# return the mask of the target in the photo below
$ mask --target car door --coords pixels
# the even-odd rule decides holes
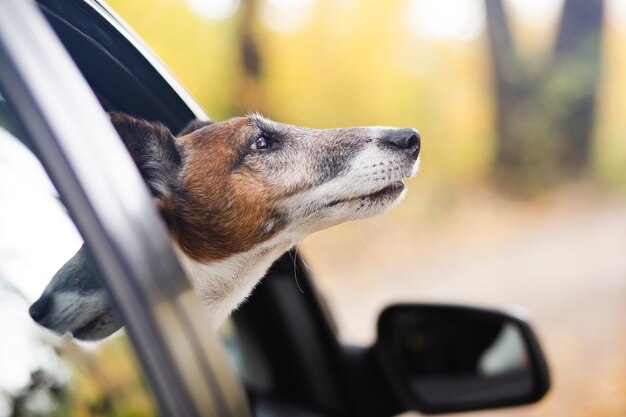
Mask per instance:
[[[153,392],[161,413],[168,416],[244,416],[249,414],[242,391],[219,343],[203,326],[198,303],[170,245],[166,230],[152,205],[147,189],[95,96],[34,3],[3,0],[0,4],[0,88],[2,100],[2,129],[7,144],[14,139],[21,141],[39,160],[88,248],[123,321],[135,352]]]

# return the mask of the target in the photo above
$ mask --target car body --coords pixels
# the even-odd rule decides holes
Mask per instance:
[[[174,416],[243,415],[300,416],[390,416],[412,408],[427,412],[458,411],[529,403],[539,400],[549,388],[547,369],[532,333],[522,320],[506,316],[520,326],[532,347],[534,389],[524,395],[504,401],[471,402],[441,407],[412,403],[393,367],[385,361],[395,354],[382,348],[383,342],[366,348],[341,344],[332,317],[314,285],[300,255],[293,251],[278,260],[249,301],[232,316],[234,335],[227,344],[237,366],[238,376],[233,373],[218,342],[202,324],[200,308],[177,262],[164,229],[139,176],[108,122],[104,111],[120,111],[149,120],[159,120],[176,133],[191,120],[208,117],[153,54],[108,7],[93,0],[38,0],[36,9],[30,2],[2,3],[14,21],[0,32],[0,84],[27,132],[25,144],[39,157],[92,253],[116,303],[163,415]]]

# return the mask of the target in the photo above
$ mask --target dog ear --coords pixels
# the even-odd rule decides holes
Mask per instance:
[[[175,138],[167,127],[157,122],[150,122],[121,113],[109,113],[112,122],[127,148],[152,194],[157,200],[157,205],[162,209],[166,202],[172,199],[180,188],[180,171],[182,163],[181,154],[177,146]]]
[[[186,135],[202,128],[210,125],[214,123],[211,121],[195,119],[191,121],[177,134],[178,137]]]

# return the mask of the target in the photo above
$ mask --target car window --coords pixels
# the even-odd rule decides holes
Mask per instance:
[[[34,149],[85,240],[84,244],[54,279],[52,306],[62,305],[59,321],[43,324],[63,331],[70,328],[74,336],[85,339],[102,339],[124,324],[162,413],[169,416],[249,416],[246,398],[221,346],[203,322],[199,303],[179,263],[144,182],[85,80],[33,2],[9,2],[0,17],[0,84],[16,115],[10,119],[20,121],[30,136],[24,143]],[[31,306],[30,314],[42,323],[49,306],[43,297]],[[69,316],[64,307],[77,313],[69,324],[64,320]],[[92,17],[84,13],[76,18],[88,23]],[[79,274],[72,273],[78,264]],[[105,31],[116,30],[106,26]]]
[[[10,105],[0,92],[0,333],[0,416],[77,416],[81,415],[156,416],[156,408],[147,384],[140,370],[125,331],[119,331],[105,342],[97,344],[76,341],[69,336],[58,336],[36,324],[28,313],[29,306],[39,297],[52,276],[81,247],[82,239],[41,164],[25,144],[29,142],[13,113]]]

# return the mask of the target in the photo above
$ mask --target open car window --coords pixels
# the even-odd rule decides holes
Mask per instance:
[[[10,110],[2,122],[4,142],[14,144],[16,135],[37,156],[54,186],[42,186],[42,192],[49,194],[62,212],[66,209],[93,257],[93,261],[126,327],[127,332],[163,415],[174,416],[248,416],[246,401],[220,345],[202,323],[199,305],[172,250],[166,231],[153,206],[148,192],[130,158],[95,97],[35,5],[30,2],[1,1],[0,22],[0,84],[4,108]],[[23,318],[29,299],[18,300],[19,286],[9,298]],[[80,239],[68,220],[68,251],[71,255]],[[66,254],[58,244],[59,253],[42,274],[54,269]],[[21,385],[32,383],[25,379]],[[16,255],[7,252],[6,258]]]

